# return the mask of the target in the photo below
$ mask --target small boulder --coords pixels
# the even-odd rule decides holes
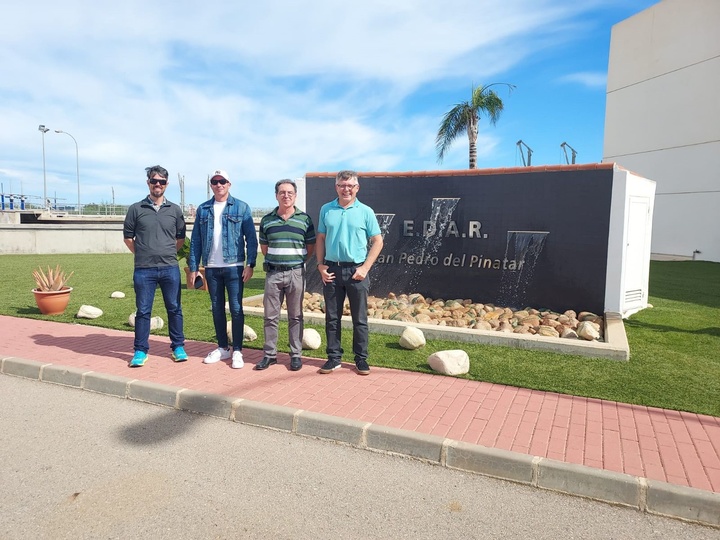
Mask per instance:
[[[243,341],[249,342],[257,339],[257,334],[249,325],[244,325],[244,330]],[[228,338],[229,342],[234,342],[232,332],[232,321],[227,321],[227,330]]]
[[[322,341],[320,334],[314,329],[308,328],[304,329],[302,339],[302,349],[316,350],[320,348]]]
[[[558,338],[560,335],[557,330],[553,327],[548,325],[540,325],[538,329],[537,335],[541,335],[541,336]]]
[[[157,316],[156,317],[152,317],[150,320],[150,329],[153,330],[158,330],[163,328],[164,326],[164,321],[161,317]]]
[[[93,306],[87,305],[81,305],[77,314],[76,317],[79,318],[96,319],[103,315],[103,311],[99,308]]]
[[[110,297],[113,298],[125,298],[125,293],[120,291],[116,291],[112,293],[111,293]]]
[[[469,369],[469,357],[465,351],[461,350],[446,350],[439,351],[429,356],[427,362],[434,371],[448,375],[460,375],[468,373]]]
[[[164,320],[160,317],[152,317],[150,320],[150,330],[158,330],[164,328]],[[128,322],[131,327],[135,327],[136,312],[134,312],[129,315]]]
[[[598,340],[600,337],[599,324],[589,321],[582,321],[578,326],[577,331],[577,335],[581,338],[589,341]]]
[[[399,340],[399,345],[405,349],[414,350],[425,346],[426,340],[422,331],[415,327],[405,327]]]

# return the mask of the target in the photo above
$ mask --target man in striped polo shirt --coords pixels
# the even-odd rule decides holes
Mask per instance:
[[[302,350],[303,318],[302,304],[305,290],[305,261],[314,251],[316,239],[314,225],[309,215],[295,207],[297,187],[294,181],[284,178],[275,184],[275,194],[278,205],[274,210],[262,218],[259,230],[259,245],[265,258],[264,267],[266,274],[264,294],[264,357],[256,366],[256,370],[263,370],[277,363],[277,350],[278,326],[282,304],[285,299],[288,316],[289,344],[291,352],[290,370],[296,371],[302,368],[301,354]]]

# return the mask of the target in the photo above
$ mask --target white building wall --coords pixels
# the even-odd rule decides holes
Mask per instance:
[[[676,255],[720,262],[720,227],[716,225],[720,207],[720,46],[720,0],[663,0],[654,6],[614,26],[612,30],[608,76],[603,161],[615,163],[657,183],[652,240],[652,253]]]

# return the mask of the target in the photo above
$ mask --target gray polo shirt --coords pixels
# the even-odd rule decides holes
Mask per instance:
[[[153,206],[151,199],[147,198],[130,206],[125,218],[123,230],[124,238],[133,238],[135,243],[135,256],[134,260],[136,268],[149,268],[167,266],[178,266],[176,240],[186,238],[186,222],[179,206],[165,199],[157,210]]]

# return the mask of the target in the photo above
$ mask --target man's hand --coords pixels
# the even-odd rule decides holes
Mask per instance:
[[[335,277],[335,273],[328,273],[328,265],[319,264],[317,268],[321,276],[321,278],[324,284],[330,283],[334,281]]]
[[[367,276],[368,270],[365,266],[366,265],[362,265],[357,267],[355,273],[354,273],[352,278],[357,281],[362,281]]]

